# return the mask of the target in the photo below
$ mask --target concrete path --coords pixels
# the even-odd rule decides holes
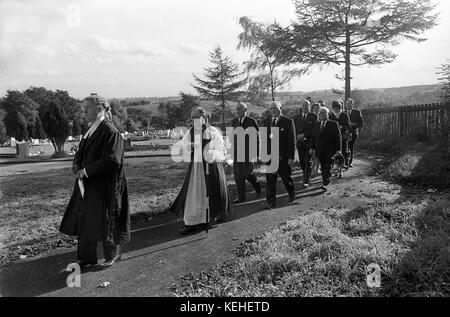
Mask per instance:
[[[261,206],[265,199],[255,200],[235,206],[233,214],[227,221],[212,228],[208,234],[201,232],[185,237],[176,232],[184,226],[170,215],[163,216],[156,225],[135,229],[132,235],[132,241],[124,247],[122,261],[111,269],[100,271],[92,269],[84,272],[81,277],[81,288],[66,288],[66,278],[68,274],[65,270],[68,263],[76,261],[76,249],[64,250],[57,250],[48,255],[0,268],[0,296],[171,296],[170,285],[178,282],[180,277],[191,272],[200,272],[223,262],[241,242],[254,236],[265,232],[273,226],[303,214],[331,207],[351,207],[375,203],[372,195],[363,195],[374,190],[389,196],[394,194],[389,185],[367,175],[369,163],[357,160],[354,168],[346,172],[343,179],[334,178],[329,192],[325,193],[320,189],[321,181],[320,176],[313,179],[312,189],[300,190],[300,173],[295,174],[297,193],[297,201],[288,205],[287,196],[280,180],[278,190],[278,208],[271,211],[263,210]],[[110,286],[102,289],[98,286],[104,282],[110,282]],[[248,198],[253,199],[255,194],[250,194]]]

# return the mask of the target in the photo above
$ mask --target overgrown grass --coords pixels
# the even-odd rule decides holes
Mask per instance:
[[[412,138],[407,139],[395,138],[377,141],[373,140],[360,142],[359,149],[372,154],[378,154],[384,156],[384,160],[373,167],[384,179],[394,181],[398,183],[408,183],[439,188],[448,188],[450,185],[450,142],[442,140],[431,142],[419,142]]]
[[[179,296],[376,296],[409,296],[413,295],[450,296],[450,205],[448,201],[429,204],[424,200],[419,203],[385,204],[373,207],[351,209],[333,209],[299,217],[276,228],[255,239],[244,242],[230,259],[224,264],[201,274],[185,276],[179,286],[174,289],[174,293]],[[378,264],[382,271],[382,287],[378,289],[370,289],[366,283],[366,266],[372,263]]]

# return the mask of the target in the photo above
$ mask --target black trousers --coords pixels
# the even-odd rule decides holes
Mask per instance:
[[[309,152],[310,148],[308,145],[304,144],[300,145],[302,146],[297,147],[299,157],[300,165],[301,168],[303,172],[303,183],[305,184],[309,184],[310,182],[312,170],[312,156]]]
[[[342,144],[341,142],[342,148],[342,154],[344,157],[346,167],[349,163],[349,152],[348,148],[349,140],[347,139],[342,139]]]
[[[353,135],[351,140],[348,141],[349,155],[349,164],[352,164],[354,156],[354,151],[355,145],[357,141],[358,137]]]
[[[97,241],[78,241],[77,254],[77,260],[81,261],[85,261],[96,262],[97,260]],[[120,254],[120,245],[111,246],[103,240],[102,244],[105,260],[108,261],[114,257]]]
[[[266,176],[267,184],[266,199],[269,204],[275,205],[276,201],[276,185],[279,174],[283,182],[287,192],[290,194],[294,192],[294,183],[292,177],[292,169],[288,163],[288,159],[280,159],[277,173],[267,173]]]
[[[331,174],[332,160],[328,158],[320,158],[320,163],[322,175],[322,181],[324,186],[328,186],[330,184],[331,180]]]
[[[258,182],[257,178],[253,172],[253,163],[249,162],[236,162],[233,167],[234,171],[234,175],[238,193],[239,200],[244,201],[246,200],[246,183],[245,185],[246,180],[250,182],[257,193],[261,192],[261,187],[259,182]]]

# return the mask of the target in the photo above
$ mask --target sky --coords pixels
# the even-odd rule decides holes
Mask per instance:
[[[241,30],[237,20],[242,16],[249,16],[257,21],[270,23],[275,20],[285,25],[295,19],[294,7],[291,0],[85,0],[78,1],[61,0],[0,0],[0,97],[9,89],[23,90],[31,86],[67,90],[73,97],[84,98],[94,91],[107,98],[127,97],[173,96],[181,92],[196,93],[192,86],[194,73],[201,76],[205,67],[209,66],[209,52],[218,45],[236,62],[241,63],[248,58],[248,52],[236,50],[237,37]],[[361,89],[395,87],[437,83],[436,67],[450,59],[450,0],[435,0],[441,13],[438,26],[422,35],[429,39],[424,43],[405,42],[393,49],[398,56],[395,62],[379,67],[361,67],[353,71],[353,87]],[[307,91],[336,88],[341,90],[343,83],[335,78],[340,68],[316,68],[309,75],[294,79],[284,90]]]

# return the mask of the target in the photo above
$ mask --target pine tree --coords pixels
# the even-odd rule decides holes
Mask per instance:
[[[202,97],[221,101],[223,121],[222,129],[224,132],[226,127],[225,118],[225,108],[228,100],[229,101],[237,100],[241,93],[239,91],[247,82],[247,78],[242,79],[244,73],[239,71],[239,66],[228,57],[224,55],[220,46],[217,46],[214,51],[210,53],[210,61],[212,65],[211,67],[205,69],[205,75],[208,80],[202,80],[194,74],[194,78],[197,84],[193,86]]]

